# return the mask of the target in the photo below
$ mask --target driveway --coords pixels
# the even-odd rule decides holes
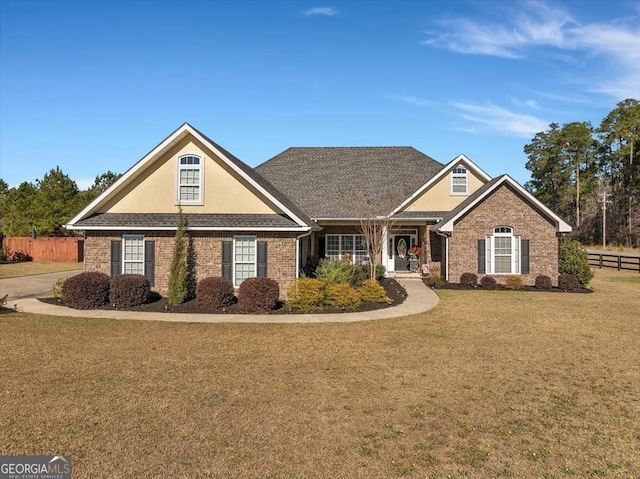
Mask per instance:
[[[6,278],[0,279],[0,298],[8,293],[8,301],[26,298],[49,297],[53,296],[52,287],[56,280],[61,277],[68,277],[81,273],[82,269],[76,270],[13,278]]]

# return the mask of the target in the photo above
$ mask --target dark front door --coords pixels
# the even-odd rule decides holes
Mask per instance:
[[[411,246],[411,237],[408,235],[395,235],[393,242],[394,266],[394,271],[409,271],[408,251]]]

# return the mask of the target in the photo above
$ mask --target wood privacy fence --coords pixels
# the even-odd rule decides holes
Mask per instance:
[[[39,237],[34,240],[30,237],[4,237],[1,245],[12,253],[17,252],[22,252],[27,254],[33,258],[33,261],[48,262],[83,262],[84,239],[75,237]]]
[[[603,251],[591,250],[587,250],[589,257],[589,265],[601,268],[615,268],[619,270],[631,270],[640,272],[640,255],[629,253],[622,253]]]

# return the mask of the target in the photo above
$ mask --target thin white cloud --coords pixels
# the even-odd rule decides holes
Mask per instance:
[[[477,126],[479,131],[490,131],[499,133],[503,135],[520,137],[530,139],[538,132],[545,130],[549,123],[535,116],[513,112],[504,108],[492,105],[484,106],[467,103],[456,102],[452,104],[460,113],[460,117],[468,122]]]
[[[464,17],[444,19],[437,22],[439,29],[432,32],[424,32],[430,37],[420,43],[427,46],[451,50],[459,53],[495,56],[511,59],[524,59],[532,55],[541,54],[545,57],[572,63],[576,61],[575,55],[582,55],[589,59],[596,57],[605,61],[608,68],[594,66],[594,83],[584,87],[585,91],[596,92],[615,98],[638,97],[640,93],[640,30],[637,23],[637,17],[581,24],[562,8],[543,2],[520,2],[516,4],[503,3],[505,10],[498,21],[479,21]]]
[[[95,179],[95,177],[90,177],[92,178],[78,178],[74,180],[76,184],[80,190],[86,190],[91,187],[94,183]]]
[[[541,108],[536,100],[532,99],[521,100],[516,98],[511,98],[511,99],[516,106],[529,108],[532,109],[538,110]]]
[[[308,16],[314,15],[333,16],[339,14],[338,10],[331,7],[316,7],[309,9],[302,12],[303,15]]]
[[[393,95],[388,95],[384,97],[385,99],[394,100],[421,106],[426,106],[432,103],[428,100],[413,96],[401,95]]]

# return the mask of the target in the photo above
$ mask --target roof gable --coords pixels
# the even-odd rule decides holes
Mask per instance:
[[[442,164],[411,147],[296,147],[288,149],[257,167],[256,171],[288,196],[312,219],[356,219],[363,215],[363,201],[381,207],[375,214],[386,215],[409,194],[442,169]]]
[[[184,205],[183,209],[187,212],[233,214],[243,213],[254,214],[284,214],[292,219],[300,228],[307,229],[315,225],[304,214],[283,195],[246,165],[190,125],[185,123],[170,135],[134,165],[114,184],[70,221],[67,227],[71,229],[85,229],[90,225],[85,222],[84,227],[79,224],[83,220],[93,215],[103,213],[171,213],[177,211],[175,196],[177,163],[161,164],[174,156],[190,151],[201,154],[206,158],[203,167],[203,183],[204,207]],[[207,181],[210,187],[213,182],[219,182],[234,197],[234,201],[220,201],[220,191],[213,187],[207,194]],[[211,209],[223,204],[229,211]],[[164,176],[163,182],[153,181],[154,177]],[[146,206],[136,207],[142,200],[147,202]],[[162,205],[153,205],[155,197]],[[168,182],[172,191],[166,191]]]
[[[441,221],[432,227],[435,231],[442,233],[449,233],[453,232],[455,222],[459,220],[498,188],[503,185],[509,185],[515,193],[537,210],[540,214],[548,218],[551,222],[555,223],[557,231],[561,233],[569,233],[573,228],[538,200],[508,175],[503,175],[489,181],[465,200],[459,206],[443,217]]]

